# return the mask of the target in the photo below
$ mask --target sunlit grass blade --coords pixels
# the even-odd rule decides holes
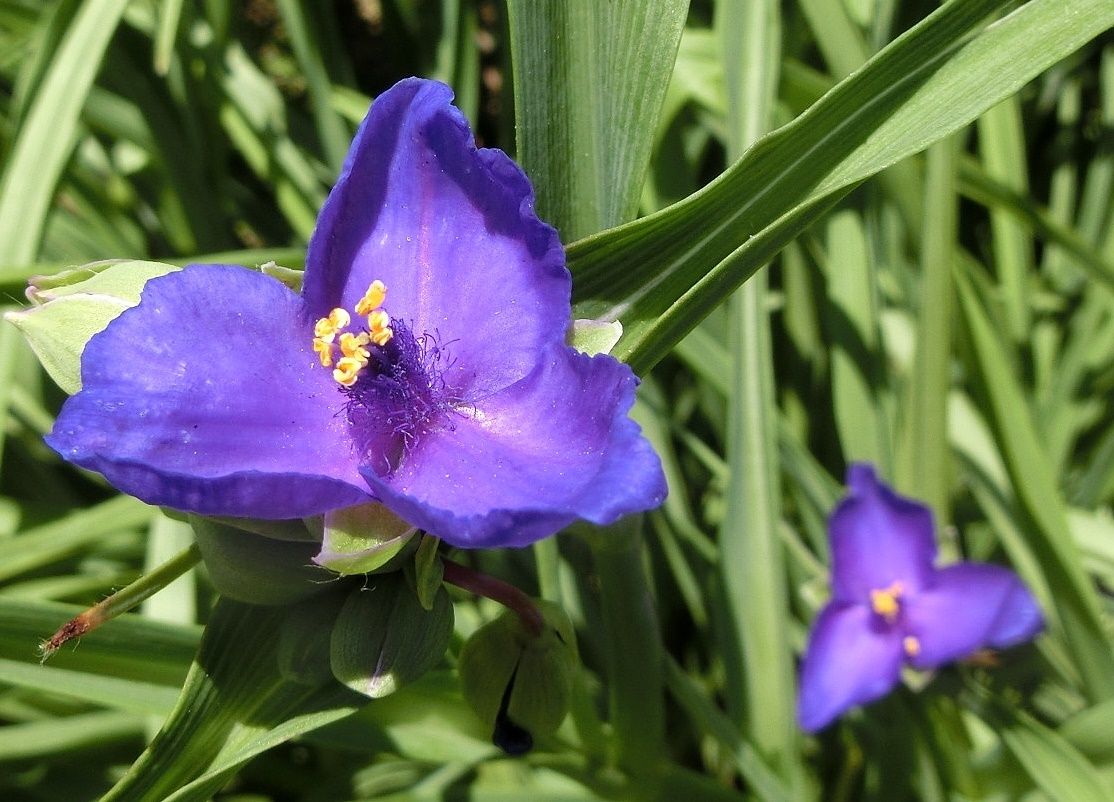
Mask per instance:
[[[36,93],[7,160],[0,184],[0,263],[29,263],[35,256],[58,178],[73,146],[80,111],[110,39],[127,4],[126,0],[91,0],[81,5]]]

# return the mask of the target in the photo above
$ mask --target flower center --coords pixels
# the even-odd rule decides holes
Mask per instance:
[[[893,624],[898,618],[901,607],[900,598],[903,592],[903,587],[901,581],[895,581],[888,588],[870,590],[871,607],[874,613],[880,616],[889,624]]]
[[[312,344],[322,366],[327,368],[333,366],[337,348],[341,355],[336,361],[333,377],[342,387],[352,387],[358,379],[361,371],[369,364],[370,352],[366,346],[372,344],[383,348],[394,336],[389,315],[381,307],[386,298],[387,288],[383,282],[377,279],[372,282],[362,298],[353,306],[356,315],[367,316],[367,329],[358,333],[344,332],[351,322],[351,315],[343,308],[335,308],[315,323]]]
[[[343,331],[351,324],[351,314],[338,307],[315,323],[313,345],[323,367],[334,367],[333,377],[347,397],[345,412],[357,448],[372,467],[383,474],[393,471],[418,436],[436,426],[452,424],[451,413],[462,413],[463,398],[444,383],[444,371],[451,365],[435,335],[426,333],[416,336],[406,322],[390,316],[382,307],[388,290],[382,282],[376,279],[352,309],[357,315],[366,316],[367,328],[357,332]]]

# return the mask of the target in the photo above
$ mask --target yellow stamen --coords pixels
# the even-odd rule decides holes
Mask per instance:
[[[365,365],[370,357],[370,353],[365,347],[370,341],[370,337],[367,333],[363,332],[356,335],[347,332],[340,335],[339,344],[343,356],[347,358],[353,358]]]
[[[906,636],[903,640],[903,647],[905,654],[909,657],[915,657],[920,653],[921,647],[920,640],[913,636]]]
[[[322,367],[331,367],[333,357],[331,344],[327,341],[321,338],[314,338],[312,342],[313,344],[313,349],[318,356]],[[342,335],[342,343],[343,337],[349,335]]]
[[[896,580],[889,588],[870,591],[871,605],[873,611],[884,618],[889,623],[893,623],[896,619],[900,610],[900,597],[903,591],[902,583]]]
[[[319,319],[316,323],[314,329],[314,336],[323,340],[328,343],[332,342],[334,337],[338,331],[348,326],[351,321],[351,317],[349,313],[342,308],[334,308],[329,313],[327,317]]]
[[[385,301],[387,290],[385,284],[381,281],[377,279],[372,282],[369,287],[364,296],[359,300],[355,306],[356,313],[360,315],[366,315],[381,306]]]
[[[370,341],[379,346],[384,346],[393,336],[393,332],[389,325],[391,320],[389,316],[384,310],[376,310],[369,315],[368,320],[368,324],[370,332]]]
[[[353,357],[343,357],[337,362],[337,366],[333,372],[333,376],[336,381],[343,386],[350,387],[357,381],[359,372],[363,368],[365,363]]]

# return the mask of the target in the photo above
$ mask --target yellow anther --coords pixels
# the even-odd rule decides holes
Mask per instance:
[[[900,597],[903,591],[902,583],[895,581],[889,588],[870,591],[871,605],[873,612],[881,616],[889,623],[893,623],[896,619],[900,610]]]
[[[365,347],[370,341],[370,337],[365,331],[355,335],[347,332],[340,335],[339,344],[343,357],[356,359],[365,365],[370,357],[370,353]]]
[[[347,311],[339,307],[331,310],[327,317],[319,319],[316,323],[314,329],[314,336],[330,343],[338,331],[348,326],[351,321],[351,317]]]
[[[384,346],[393,336],[393,332],[389,325],[391,320],[389,316],[384,310],[377,310],[368,315],[368,323],[370,334],[370,341],[379,346]]]
[[[366,315],[381,306],[385,301],[387,290],[385,284],[381,281],[377,279],[372,282],[362,298],[355,305],[355,312],[360,315]]]
[[[920,640],[913,636],[907,636],[903,638],[903,648],[906,655],[912,658],[918,656],[921,650]]]
[[[357,381],[359,372],[363,368],[365,363],[353,357],[343,357],[337,362],[337,366],[333,372],[333,376],[336,381],[343,386],[350,387]]]
[[[313,344],[313,349],[318,356],[322,367],[331,367],[333,357],[331,344],[327,341],[321,338],[314,338],[312,342]],[[348,335],[342,335],[342,343],[343,337]]]

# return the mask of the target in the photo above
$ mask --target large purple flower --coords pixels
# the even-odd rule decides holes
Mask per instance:
[[[857,464],[848,469],[849,495],[837,506],[829,521],[832,556],[833,595],[814,624],[801,671],[798,721],[805,731],[818,731],[852,706],[873,701],[888,693],[897,683],[904,663],[918,669],[930,669],[969,655],[982,648],[1004,648],[1033,638],[1043,627],[1043,617],[1033,597],[1013,572],[995,565],[960,563],[938,569],[934,567],[936,552],[932,512],[926,506],[900,496],[878,480],[871,465]]]
[[[237,266],[196,265],[147,283],[138,306],[126,311],[89,342],[82,358],[82,390],[67,401],[47,442],[67,459],[105,475],[115,486],[148,502],[209,515],[270,519],[303,517],[377,499],[406,520],[461,547],[520,546],[545,537],[580,517],[601,525],[660,503],[666,493],[660,462],[628,414],[637,382],[629,368],[610,357],[580,355],[564,343],[570,316],[570,279],[556,232],[534,216],[532,187],[520,169],[501,151],[478,148],[446,85],[410,78],[380,96],[357,134],[338,182],[326,202],[309,246],[303,292],[297,295],[272,278]]]

